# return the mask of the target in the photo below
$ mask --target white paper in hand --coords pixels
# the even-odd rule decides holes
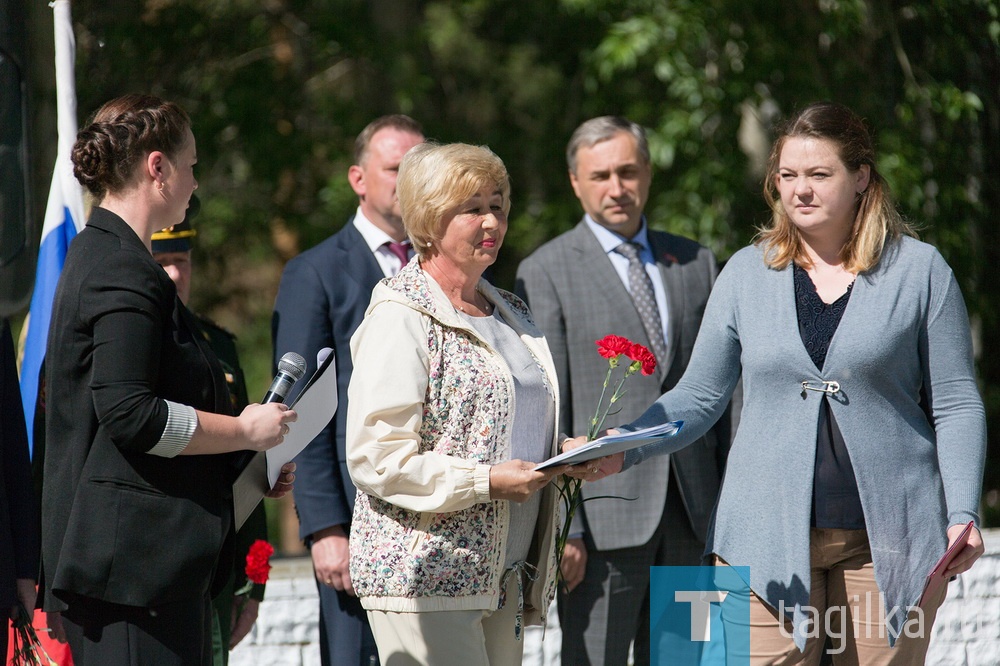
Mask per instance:
[[[559,454],[537,465],[535,469],[539,470],[554,466],[569,464],[577,464],[605,456],[630,450],[662,439],[677,434],[683,425],[683,421],[672,421],[663,424],[635,431],[601,437],[573,450]]]
[[[329,347],[319,351],[317,369],[290,406],[297,411],[298,420],[289,424],[289,431],[282,443],[266,452],[258,452],[241,472],[233,486],[234,519],[238,530],[266,493],[277,484],[282,466],[291,460],[322,431],[334,416],[338,403],[335,357]]]
[[[335,359],[331,348],[324,348],[317,353],[317,370],[309,380],[295,399],[289,406],[297,412],[298,417],[296,421],[289,424],[289,431],[283,442],[266,452],[269,488],[273,488],[279,477],[282,466],[290,461],[326,427],[335,414],[338,405],[337,382]]]

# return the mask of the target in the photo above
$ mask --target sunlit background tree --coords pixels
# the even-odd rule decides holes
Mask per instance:
[[[384,113],[405,112],[422,121],[429,138],[487,144],[505,160],[512,174],[514,203],[508,237],[494,279],[509,288],[517,262],[537,245],[575,224],[581,213],[566,180],[565,144],[575,126],[588,117],[611,113],[625,115],[649,128],[656,169],[648,212],[654,226],[699,239],[725,258],[749,240],[768,214],[759,191],[773,123],[813,100],[836,99],[861,112],[878,136],[880,163],[907,217],[920,227],[922,238],[937,245],[956,271],[974,319],[981,381],[992,426],[985,500],[990,523],[1000,524],[1000,356],[1000,226],[992,220],[1000,209],[1000,4],[997,0],[784,0],[206,0],[73,0],[80,121],[110,97],[129,91],[149,91],[175,100],[191,113],[198,143],[202,212],[197,224],[195,308],[238,333],[252,392],[263,390],[270,377],[270,314],[283,262],[342,227],[357,204],[346,180],[354,136],[371,118]],[[51,17],[43,3],[30,3],[29,20],[34,75],[36,165],[49,165],[54,147],[54,95],[51,89]],[[45,193],[48,175],[42,167],[34,193]]]

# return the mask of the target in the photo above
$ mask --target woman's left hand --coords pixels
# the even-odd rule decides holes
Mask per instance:
[[[257,619],[259,611],[259,601],[253,598],[247,599],[245,604],[241,606],[234,597],[232,609],[229,650],[233,650],[246,636],[249,633]]]
[[[279,477],[274,486],[264,496],[273,499],[280,499],[293,489],[293,484],[295,477],[294,471],[297,465],[293,462],[289,462],[282,466]]]
[[[600,480],[608,476],[619,473],[622,470],[624,461],[624,453],[620,452],[575,465],[567,467],[566,475],[575,478],[591,482]]]
[[[983,555],[985,548],[979,528],[973,527],[966,538],[966,546],[955,556],[945,574],[948,578],[968,571],[978,558]],[[965,525],[960,524],[950,526],[947,531],[948,541],[949,549],[964,529]]]
[[[624,453],[617,453],[575,465],[567,466],[566,476],[586,481],[597,481],[621,471],[624,463]],[[580,436],[575,438],[567,438],[562,443],[561,449],[563,453],[573,450],[588,443],[588,438]],[[619,434],[618,430],[608,429],[598,434],[600,437]]]
[[[536,492],[549,483],[551,479],[565,472],[568,467],[564,465],[535,471],[536,463],[520,460],[513,460],[493,465],[490,470],[490,499],[504,499],[520,503],[526,501]]]
[[[22,578],[16,579],[16,593],[17,599],[27,612],[29,616],[33,616],[36,603],[36,581],[32,579]],[[11,607],[9,615],[12,620],[19,619],[17,604]]]

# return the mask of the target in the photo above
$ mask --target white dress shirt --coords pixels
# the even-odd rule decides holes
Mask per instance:
[[[353,220],[353,223],[364,239],[386,277],[391,277],[401,270],[402,264],[399,258],[389,250],[385,243],[396,241],[373,223],[364,215],[359,205]],[[408,254],[412,259],[414,251],[411,245]]]

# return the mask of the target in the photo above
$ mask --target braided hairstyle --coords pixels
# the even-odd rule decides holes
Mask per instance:
[[[190,125],[190,118],[178,105],[151,95],[129,94],[106,102],[94,115],[89,125],[79,131],[71,154],[74,176],[100,201],[109,193],[119,193],[134,185],[137,180],[137,168],[151,151],[161,151],[171,160],[184,145]]]

